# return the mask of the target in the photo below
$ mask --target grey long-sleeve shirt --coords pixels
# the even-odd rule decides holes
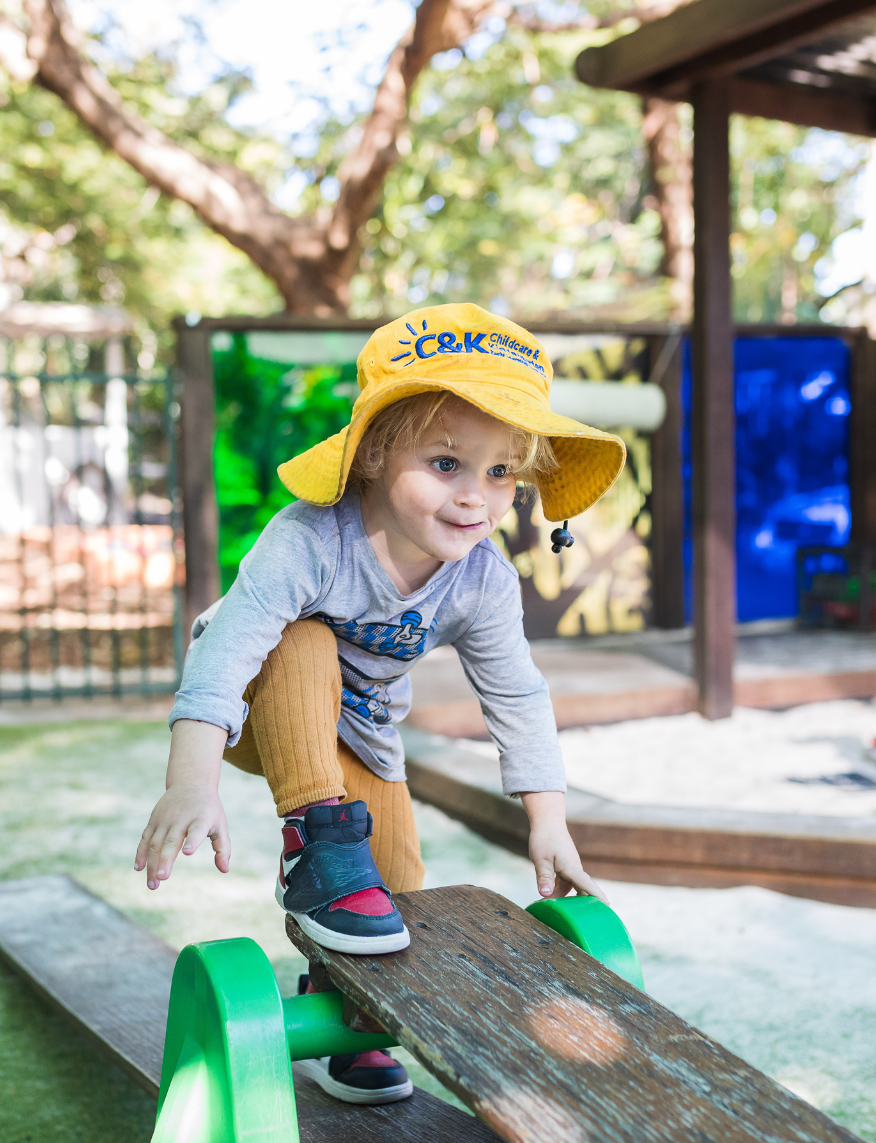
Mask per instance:
[[[357,490],[351,488],[337,505],[325,508],[297,501],[274,517],[243,561],[229,594],[196,621],[182,681],[169,721],[186,718],[210,722],[227,730],[231,747],[237,742],[249,708],[241,695],[279,639],[285,626],[299,618],[320,618],[336,635],[343,688],[338,734],[370,769],[386,781],[404,781],[404,750],[395,724],[405,718],[411,706],[410,669],[421,656],[437,646],[453,644],[480,702],[489,731],[500,751],[504,793],[565,789],[565,778],[547,684],[532,662],[522,625],[522,610],[517,573],[491,540],[483,540],[462,560],[444,564],[421,589],[402,597],[375,555],[363,527]]]

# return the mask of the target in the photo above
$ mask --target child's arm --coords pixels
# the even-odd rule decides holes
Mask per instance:
[[[609,905],[605,892],[583,869],[579,854],[566,826],[564,793],[557,791],[523,792],[520,797],[530,821],[529,855],[536,871],[539,892],[542,897],[562,897],[567,895],[573,886],[580,893],[594,896]]]
[[[134,868],[139,871],[146,866],[148,889],[157,889],[161,881],[168,878],[181,848],[186,855],[194,853],[206,837],[210,836],[215,854],[215,865],[222,872],[229,872],[230,842],[225,813],[218,795],[218,785],[223,751],[228,737],[227,730],[206,722],[180,718],[173,727],[165,793],[155,806],[137,849]]]

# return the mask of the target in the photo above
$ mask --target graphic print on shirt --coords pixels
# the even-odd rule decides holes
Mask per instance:
[[[427,629],[422,626],[422,616],[418,611],[412,610],[402,614],[399,624],[374,623],[357,624],[354,620],[336,620],[323,613],[314,616],[326,623],[338,638],[364,649],[373,654],[404,660],[412,660],[423,654]]]
[[[348,661],[339,655],[339,661],[342,683],[341,705],[376,725],[389,724],[392,720],[388,709],[391,699],[387,688],[389,684],[396,681],[400,676],[378,682],[368,678],[364,675]]]

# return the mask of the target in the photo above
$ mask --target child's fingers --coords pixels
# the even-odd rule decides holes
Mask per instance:
[[[222,820],[210,834],[211,841],[215,855],[214,861],[217,868],[224,873],[229,872],[231,851],[230,837],[228,831],[226,822]]]
[[[145,850],[146,864],[146,873],[147,887],[151,889],[158,889],[157,871],[160,865],[161,857],[161,849],[167,830],[157,826],[153,831]]]
[[[579,894],[594,896],[610,908],[610,901],[601,886],[582,869],[581,871],[567,872],[563,873],[564,878],[574,886]]]
[[[555,884],[555,878],[554,865],[552,859],[540,858],[533,858],[533,864],[535,869],[539,894],[543,897],[549,897],[554,892]]]
[[[146,865],[148,848],[154,833],[154,828],[150,820],[145,829],[138,844],[135,856],[134,869],[139,872]]]
[[[161,836],[156,832],[149,847],[147,866],[147,886],[151,889],[157,889],[161,880],[165,880],[169,877],[184,840],[186,828],[174,824]]]
[[[211,831],[212,823],[210,819],[206,817],[197,817],[188,827],[182,851],[186,855],[192,855],[199,847]]]

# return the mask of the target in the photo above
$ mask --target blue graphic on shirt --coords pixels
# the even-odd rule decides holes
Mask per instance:
[[[389,724],[392,720],[388,708],[391,700],[388,691],[388,685],[401,676],[378,682],[369,679],[343,657],[339,656],[342,684],[341,705],[376,725]]]
[[[422,616],[418,611],[412,610],[402,614],[399,624],[376,623],[357,623],[353,620],[346,621],[334,619],[321,612],[316,616],[328,625],[338,638],[364,649],[373,654],[407,661],[417,658],[425,649],[426,628],[422,627]]]

